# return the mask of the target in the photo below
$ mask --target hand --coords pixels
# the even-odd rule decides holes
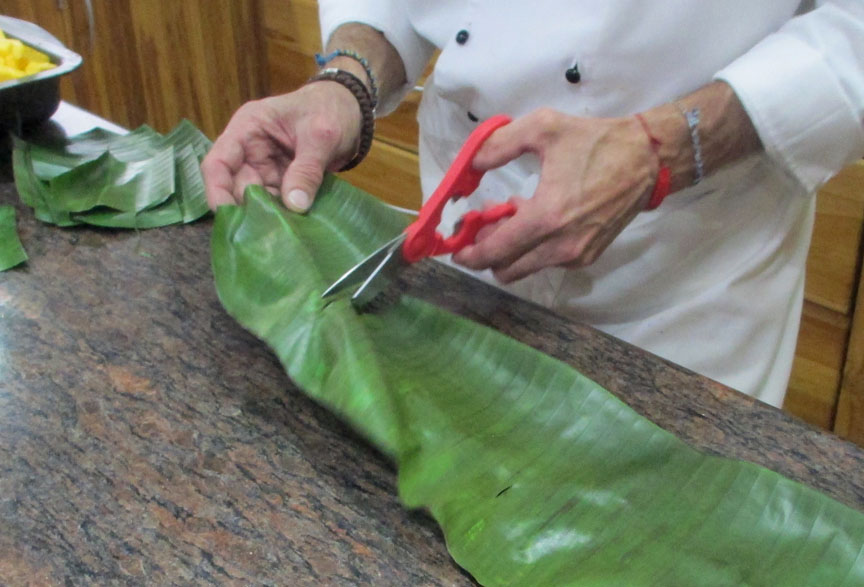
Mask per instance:
[[[636,118],[581,118],[542,108],[494,132],[474,158],[474,167],[485,170],[497,168],[528,152],[536,154],[541,162],[540,182],[531,199],[513,198],[518,210],[514,216],[482,231],[475,244],[454,255],[454,261],[472,269],[491,269],[499,282],[510,283],[550,266],[579,267],[593,263],[614,239],[646,205],[657,176],[659,163],[644,130]]]
[[[361,115],[356,100],[350,91],[336,82],[320,81],[304,86],[292,93],[250,102],[238,109],[202,163],[202,169],[209,206],[214,210],[220,205],[242,202],[244,189],[251,184],[259,184],[275,195],[280,195],[287,208],[304,213],[311,205],[326,170],[335,171],[347,163],[355,152],[361,129]]]

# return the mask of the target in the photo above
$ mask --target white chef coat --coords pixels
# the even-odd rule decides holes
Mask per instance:
[[[478,119],[502,112],[517,118],[543,106],[580,116],[625,116],[668,102],[717,78],[731,84],[749,114],[766,151],[722,170],[698,185],[670,196],[657,210],[640,214],[592,266],[580,270],[548,269],[508,287],[512,291],[776,406],[782,403],[793,358],[803,298],[804,267],[814,217],[814,191],[842,167],[864,155],[864,1],[640,0],[535,0],[529,3],[512,0],[319,0],[323,39],[344,22],[364,22],[382,31],[401,54],[409,79],[402,95],[416,82],[435,47],[442,51],[426,85],[419,113],[421,180],[428,197]],[[448,210],[450,223],[469,206],[480,207],[484,201],[531,195],[538,180],[539,164],[528,155],[488,174],[476,194]],[[577,84],[567,80],[564,73],[575,66],[581,75]],[[393,109],[401,95],[381,105],[381,114]]]

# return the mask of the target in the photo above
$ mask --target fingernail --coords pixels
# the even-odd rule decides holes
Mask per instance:
[[[291,190],[288,195],[288,204],[289,208],[297,212],[305,212],[310,207],[311,201],[310,197],[305,191],[298,189]]]

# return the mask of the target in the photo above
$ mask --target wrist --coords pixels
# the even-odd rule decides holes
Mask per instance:
[[[321,68],[327,67],[349,72],[362,82],[371,98],[373,113],[377,110],[379,95],[377,80],[371,65],[367,59],[355,51],[342,49],[337,49],[327,55],[315,54],[315,60]]]
[[[378,93],[379,103],[386,102],[387,97],[407,82],[405,69],[400,55],[381,31],[364,24],[351,22],[342,25],[335,30],[328,40],[324,49],[326,55],[341,50],[351,51],[362,57],[369,66],[369,74],[375,77]],[[344,56],[338,56],[338,64],[328,63],[329,66],[345,69],[359,76],[366,83],[370,83],[366,71],[360,73],[363,66],[357,60]]]
[[[654,133],[642,113],[636,113],[635,118],[649,142],[650,149],[656,159],[657,171],[653,187],[647,202],[644,206],[644,209],[649,211],[657,208],[669,194],[671,190],[671,172],[669,166],[664,163],[660,156],[660,151],[663,144]]]
[[[659,153],[661,162],[669,167],[672,175],[671,192],[683,189],[719,169],[763,148],[758,135],[750,119],[733,90],[727,83],[713,82],[674,102],[659,106],[643,113],[646,120],[662,145]],[[687,119],[687,113],[699,110],[699,121],[694,131]]]
[[[367,90],[371,93],[370,80],[364,67],[357,61],[349,57],[339,56],[328,61],[321,69],[333,68],[347,71],[355,76],[363,82]]]
[[[334,68],[326,68],[307,81],[307,85],[324,83],[341,85],[353,95],[361,117],[359,140],[354,156],[338,171],[346,171],[353,168],[363,160],[370,150],[374,134],[374,110],[371,96],[368,90],[357,76],[347,71]]]
[[[670,181],[669,192],[674,193],[692,185],[695,174],[695,161],[690,131],[686,119],[682,114],[678,107],[673,104],[664,105],[645,111],[642,115],[653,135],[657,138],[659,145],[657,152],[661,167],[668,167],[670,175]]]

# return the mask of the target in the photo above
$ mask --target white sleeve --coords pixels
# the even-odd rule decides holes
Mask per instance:
[[[406,70],[407,82],[399,91],[395,92],[379,105],[377,116],[383,116],[393,111],[422,74],[434,50],[433,46],[416,32],[411,25],[404,2],[396,0],[319,0],[319,14],[323,46],[326,46],[328,40],[337,27],[343,24],[351,22],[363,23],[381,31],[398,52]]]
[[[714,78],[730,83],[754,124],[768,155],[811,194],[844,166],[864,156],[864,3],[860,0],[819,1],[814,10],[793,18],[742,56],[716,74]]]

